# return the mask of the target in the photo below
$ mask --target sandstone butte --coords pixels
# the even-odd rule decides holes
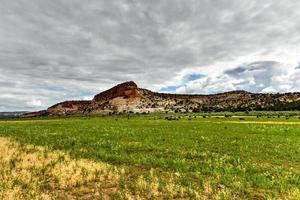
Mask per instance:
[[[138,87],[137,84],[132,81],[128,81],[117,85],[94,96],[93,100],[87,101],[79,100],[65,101],[54,105],[45,110],[23,114],[23,117],[52,116],[81,115],[106,114],[117,113],[140,113],[163,112],[203,112],[226,111],[240,111],[263,110],[300,110],[300,92],[276,94],[252,93],[241,90],[209,95],[187,94],[172,94],[152,92],[152,91]]]

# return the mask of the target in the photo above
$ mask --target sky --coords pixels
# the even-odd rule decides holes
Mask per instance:
[[[141,87],[159,92],[201,94],[209,94],[234,90],[246,90],[252,92],[289,92],[300,91],[300,0],[283,1],[279,0],[125,0],[29,0],[0,0],[0,111],[31,110],[44,109],[60,101],[76,99],[91,99],[94,95],[119,83],[130,80],[134,81]]]

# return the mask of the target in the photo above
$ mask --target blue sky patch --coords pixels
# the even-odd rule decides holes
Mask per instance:
[[[81,93],[81,96],[94,96],[95,94],[93,92],[89,91],[85,91]]]
[[[177,85],[172,85],[164,87],[159,90],[161,92],[166,92],[175,93],[177,89],[183,86],[187,83],[191,81],[197,80],[202,78],[206,76],[207,75],[200,74],[196,74],[196,73],[194,74],[189,74],[185,76],[181,82]]]
[[[163,92],[176,92],[176,89],[180,87],[178,86],[168,86],[161,88],[160,91]]]
[[[202,78],[206,76],[202,74],[190,74],[186,76],[185,81],[186,82],[197,80]]]

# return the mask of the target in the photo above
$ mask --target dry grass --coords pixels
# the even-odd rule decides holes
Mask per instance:
[[[273,121],[222,121],[226,123],[231,123],[236,124],[234,123],[241,124],[254,124],[269,125],[298,125],[299,127],[300,123],[300,122],[289,122]]]
[[[209,184],[206,185],[204,190],[200,192],[176,184],[176,177],[181,176],[177,174],[167,173],[164,176],[160,177],[155,174],[155,170],[151,169],[146,174],[135,177],[123,168],[83,159],[73,159],[66,153],[59,151],[52,151],[46,148],[22,144],[7,138],[0,138],[0,199],[16,200],[19,199],[159,199],[163,198],[170,199],[206,199],[210,197],[218,198],[222,196],[226,197],[226,189],[224,189],[218,194],[213,194]]]

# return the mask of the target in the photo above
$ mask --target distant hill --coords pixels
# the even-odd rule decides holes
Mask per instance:
[[[46,116],[51,115],[58,116],[62,116],[78,114],[103,114],[129,112],[132,113],[167,112],[198,112],[237,111],[266,110],[274,110],[278,111],[283,110],[300,110],[300,93],[267,94],[257,93],[252,93],[245,91],[232,91],[223,93],[208,95],[173,94],[159,93],[138,87],[133,81],[130,81],[119,84],[112,88],[98,94],[94,96],[93,100],[89,101],[67,101],[56,104],[50,107],[46,110],[24,114],[23,117]]]
[[[18,117],[26,113],[29,113],[26,111],[17,111],[15,112],[0,112],[0,119],[7,118],[11,118]]]

